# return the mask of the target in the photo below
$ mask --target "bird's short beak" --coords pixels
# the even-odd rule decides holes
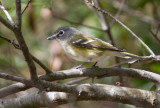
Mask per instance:
[[[58,34],[53,34],[53,35],[48,37],[47,40],[49,40],[56,39],[57,35]]]

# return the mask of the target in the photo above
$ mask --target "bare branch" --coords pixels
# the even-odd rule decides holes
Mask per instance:
[[[53,72],[54,71],[52,71],[48,68],[35,57],[36,56],[31,55],[32,59],[38,64],[45,70],[46,74],[49,74]]]
[[[14,27],[9,23],[1,16],[0,17],[0,22],[2,22],[2,24],[3,24],[8,28],[13,31]]]
[[[88,0],[84,0],[84,2],[93,7],[99,11],[111,17],[112,18],[122,26],[134,36],[146,49],[150,52],[153,57],[155,56],[155,55],[151,49],[139,38],[136,34],[125,25],[120,21],[113,16],[111,14],[104,10],[96,6],[92,3],[91,4]]]
[[[16,27],[14,31],[13,31],[17,39],[19,44],[24,56],[27,63],[30,71],[31,79],[34,80],[38,79],[36,69],[36,67],[32,59],[27,46],[23,37],[21,29],[21,0],[15,0],[16,2],[15,1],[16,5],[16,23],[15,27]]]
[[[158,55],[154,56],[156,57],[152,57],[141,59],[133,59],[122,62],[115,64],[111,66],[109,66],[111,67],[109,68],[118,67],[122,65],[127,64],[132,65],[130,64],[138,63],[146,61],[151,61],[155,60],[156,61],[160,61],[160,56]],[[148,56],[143,56],[146,57]]]
[[[29,80],[19,77],[13,76],[3,73],[0,74],[0,78],[1,78],[14,81],[20,82],[25,84],[29,87],[36,87],[40,89],[45,88],[52,87],[46,90],[53,90],[63,92],[69,92],[71,93],[73,89],[72,86],[67,86],[66,84],[62,85],[54,83],[52,83],[45,81],[41,81],[43,80],[47,80],[52,81],[65,79],[69,78],[84,77],[92,77],[99,76],[98,78],[104,77],[117,76],[124,76],[138,78],[154,82],[155,83],[160,84],[160,75],[158,75],[158,74],[143,70],[128,68],[84,68],[80,70],[76,69],[66,70],[52,73],[52,74],[43,75],[38,78],[42,80],[39,80],[35,83]],[[67,89],[68,87],[72,87],[68,89]]]
[[[19,30],[20,32],[21,30],[21,24],[22,20],[21,13],[21,0],[15,0],[16,8],[16,26]]]
[[[141,60],[141,62],[145,60],[133,59],[135,60],[129,60],[115,64],[111,66],[110,67],[110,68],[114,67],[118,67],[125,64],[130,64],[128,65],[133,64],[138,62],[138,64]],[[148,61],[148,60],[147,59],[147,61]]]
[[[3,98],[9,95],[22,91],[27,89],[28,87],[25,85],[21,83],[15,83],[17,84],[13,84],[11,85],[0,89],[0,98]]]
[[[66,70],[55,72],[51,73],[53,74],[46,75],[42,75],[38,77],[41,79],[51,81],[60,80],[68,78],[85,77],[94,77],[99,76],[99,78],[102,77],[119,76],[125,76],[129,77],[140,78],[146,80],[151,81],[155,83],[160,83],[160,75],[158,75],[158,74],[143,70],[136,69],[130,68],[81,68],[83,69],[78,70],[80,69],[74,69]]]
[[[22,15],[28,7],[29,5],[32,1],[33,0],[29,0],[26,6],[21,13]]]
[[[30,82],[30,81],[23,78],[22,77],[14,76],[4,73],[1,72],[0,74],[0,78],[2,78],[8,80],[19,82],[29,85],[28,84],[31,85],[29,84]]]
[[[27,95],[12,99],[4,99],[0,101],[0,103],[4,103],[0,106],[2,107],[9,108],[12,106],[14,108],[25,108],[23,107],[29,108],[33,108],[46,107],[48,106],[50,108],[54,108],[55,105],[57,105],[57,101],[59,104],[61,103],[62,105],[62,101],[64,103],[62,99],[63,98],[65,98],[65,96],[68,96],[68,93],[58,92],[59,93],[55,92],[43,92],[39,93],[32,93]],[[58,101],[56,100],[60,100]]]
[[[56,105],[65,104],[67,103],[71,96],[72,95],[73,97],[73,94],[68,94],[71,93],[75,93],[74,96],[74,97],[78,98],[75,100],[79,101],[88,100],[100,100],[107,101],[120,102],[126,104],[130,104],[141,107],[150,108],[158,108],[160,107],[160,103],[158,99],[160,98],[160,96],[158,93],[151,91],[142,90],[124,87],[114,86],[110,85],[96,84],[80,84],[82,85],[69,86],[65,86],[67,90],[68,89],[72,88],[72,90],[70,91],[68,90],[69,93],[59,92],[46,92],[36,93],[24,96],[18,98],[8,99],[1,100],[3,107],[7,108],[11,106],[18,108],[27,107],[35,107],[39,106],[41,107],[48,106],[52,107]]]
[[[11,95],[15,93],[23,91],[30,88],[31,87],[24,85],[26,84],[20,83],[16,83],[11,85],[0,89],[0,98],[3,98],[9,95]],[[71,81],[64,84],[68,84],[67,85],[75,84],[79,83],[88,79],[90,78],[86,77],[85,78],[81,78],[77,80]]]

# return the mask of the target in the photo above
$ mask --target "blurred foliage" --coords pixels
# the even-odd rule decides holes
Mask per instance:
[[[73,26],[77,28],[82,31],[107,41],[104,32],[86,27],[81,25],[76,25],[68,22],[56,17],[57,16],[75,22],[96,27],[101,27],[101,23],[97,17],[85,4],[82,0],[32,0],[32,2],[24,13],[22,17],[22,22],[23,24],[22,29],[23,35],[25,39],[31,53],[38,58],[44,64],[50,68],[54,70],[59,70],[72,68],[80,63],[70,59],[64,53],[62,49],[59,44],[55,41],[49,41],[45,39],[59,27],[62,26]],[[160,52],[160,42],[151,35],[150,30],[156,31],[158,24],[160,20],[160,0],[127,0],[127,1],[118,19],[128,26],[132,30],[158,55]],[[23,57],[21,51],[17,50],[10,44],[0,39],[0,71],[15,75],[29,78],[29,74],[27,66]],[[134,37],[121,26],[116,23],[111,26],[111,33],[115,43],[117,47],[127,50],[129,52],[139,55],[149,54]],[[150,89],[153,83],[144,80],[131,78],[124,78],[125,86],[143,89]],[[138,63],[131,66],[133,68],[137,68],[141,69],[155,72],[160,73],[160,62],[144,62],[142,63]],[[123,0],[99,0],[102,7],[113,15],[115,15],[119,9],[117,8],[116,3],[119,3]],[[118,104],[107,102],[97,102],[93,105],[94,102],[80,102],[76,104],[78,108],[86,106],[93,108],[100,106],[102,107],[115,108]],[[2,4],[7,10],[15,22],[15,7],[14,0],[1,0]],[[15,39],[14,34],[5,27],[0,22],[0,34],[12,40]],[[110,84],[115,84],[117,77],[97,79],[96,82]],[[104,59],[106,60],[99,64],[100,67],[107,67],[114,64],[114,60],[113,57]],[[119,104],[120,108],[134,108],[130,105],[127,105]],[[22,9],[24,9],[28,1],[29,0],[22,0]],[[38,74],[44,73],[43,69],[37,65]],[[8,81],[0,81],[0,85],[2,88],[5,84],[8,85]],[[5,15],[1,9],[0,14],[3,18],[7,19]],[[106,17],[109,24],[113,19],[107,16]],[[64,81],[60,81],[60,83],[63,83],[71,80],[66,80]],[[157,35],[160,40],[160,31]],[[149,17],[149,20],[147,20],[143,17]],[[123,67],[128,67],[128,65],[124,65]],[[156,8],[156,12],[152,11]],[[154,16],[157,14],[158,18]],[[125,61],[122,58],[121,61]],[[92,82],[87,80],[86,82]],[[88,67],[89,65],[85,65]]]

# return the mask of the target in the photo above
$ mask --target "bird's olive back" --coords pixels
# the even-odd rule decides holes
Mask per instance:
[[[77,30],[75,28],[71,27],[63,26],[65,27],[61,27],[56,30],[57,35],[57,39],[62,40],[66,40],[72,37]]]

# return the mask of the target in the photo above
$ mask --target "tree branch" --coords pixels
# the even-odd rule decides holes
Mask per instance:
[[[32,60],[32,59],[27,46],[23,37],[21,30],[21,0],[16,0],[16,23],[15,27],[16,27],[14,31],[13,31],[17,39],[19,44],[24,56],[29,68],[32,81],[33,80],[37,80],[38,77],[37,76],[36,67],[33,61]]]
[[[21,13],[22,15],[28,7],[29,5],[32,1],[33,0],[29,0],[26,6]]]
[[[94,84],[92,85],[88,84],[74,85],[58,84],[40,80],[37,80],[35,84],[33,81],[32,81],[17,77],[15,77],[8,75],[4,74],[0,74],[0,78],[1,77],[5,79],[9,79],[14,81],[18,81],[28,85],[28,86],[32,87],[36,87],[40,89],[45,89],[48,91],[66,92],[68,93],[77,94],[77,96],[85,96],[79,99],[90,100],[102,100],[104,99],[112,101],[124,103],[131,104],[138,106],[144,106],[147,108],[153,107],[154,105],[154,108],[158,108],[159,106],[159,100],[158,102],[159,95],[154,92],[151,92],[142,90],[127,88],[123,87],[119,87],[108,85]],[[86,75],[91,77],[98,74],[100,75],[100,74],[104,75],[104,72],[106,72],[105,75],[108,76],[117,75],[117,73],[122,73],[122,75],[127,76],[133,77],[137,77],[142,79],[146,79],[152,81],[156,83],[160,83],[160,75],[146,71],[142,70],[125,68],[116,68],[108,69],[108,72],[111,72],[109,73],[107,73],[107,69],[102,69],[102,70],[99,68],[95,69],[91,68],[92,69],[82,69],[82,71],[76,70],[78,69],[73,69],[69,71],[64,72],[58,72],[56,73],[58,78],[64,78],[64,76],[67,76],[69,78],[78,76],[77,75],[77,73],[82,76]],[[9,104],[8,102],[6,105]],[[89,72],[90,70],[90,74]],[[83,75],[82,73],[83,71]],[[146,98],[147,96],[147,100]]]
[[[136,78],[140,78],[146,80],[151,81],[155,83],[160,83],[160,75],[158,74],[143,70],[136,69],[130,68],[81,68],[83,69],[78,70],[80,69],[73,69],[61,71],[51,73],[53,74],[43,75],[39,76],[40,79],[51,81],[60,80],[68,78],[85,77],[94,77],[98,76],[99,78],[102,77],[119,76],[124,76]]]
[[[15,93],[23,91],[28,89],[32,87],[28,86],[24,85],[26,84],[20,83],[16,83],[11,85],[0,89],[0,98],[3,98],[9,95],[11,95]],[[88,79],[90,78],[86,77],[85,78],[81,78],[77,80],[70,81],[64,84],[70,85],[73,84],[76,84]]]
[[[27,85],[31,85],[28,83],[32,82],[28,80],[21,77],[11,75],[4,73],[1,72],[0,74],[0,78],[2,78],[8,80],[19,82],[23,83]]]
[[[0,22],[6,26],[8,28],[13,31],[14,27],[9,23],[1,16],[0,17]]]
[[[13,99],[9,99],[1,100],[3,104],[2,105],[6,108],[13,106],[17,108],[20,108],[25,106],[29,107],[42,106],[40,107],[48,106],[52,107],[55,105],[63,104],[69,102],[70,97],[76,97],[76,101],[93,100],[109,101],[118,102],[126,104],[131,104],[139,107],[152,108],[158,108],[160,107],[160,103],[158,99],[160,98],[160,95],[157,93],[152,91],[148,91],[137,89],[130,88],[124,87],[119,87],[110,85],[96,84],[80,84],[82,85],[67,86],[68,92],[73,94],[71,94],[70,94],[62,92],[46,92],[36,93],[28,95]]]
[[[0,98],[3,98],[9,95],[22,91],[27,89],[30,88],[25,85],[26,84],[20,83],[16,83],[11,85],[0,89]]]
[[[84,77],[94,77],[98,76],[98,78],[104,77],[117,76],[124,76],[129,77],[138,78],[154,82],[160,84],[160,75],[148,71],[136,69],[130,68],[84,68],[80,70],[76,69],[66,70],[62,71],[54,72],[51,74],[43,75],[39,76],[39,79],[44,80],[53,81],[57,80],[61,80],[69,78]],[[28,80],[24,79],[20,77],[16,77],[2,73],[0,74],[0,78],[1,78],[14,81],[21,82],[25,84],[26,84],[31,87],[35,86],[35,83],[33,86],[33,82],[31,82]],[[47,84],[42,85],[37,83],[38,85],[43,87],[44,85],[46,88]]]
[[[31,77],[32,81],[33,80],[35,79],[36,81],[37,77],[36,66],[35,65],[33,61],[32,62],[32,58],[29,52],[29,50],[22,35],[22,32],[20,31],[14,31],[14,33],[19,43],[20,47],[20,48],[22,51],[26,61],[28,65]]]
[[[39,76],[39,79],[43,80],[52,81],[65,79],[69,78],[82,77],[94,77],[98,76],[99,78],[101,77],[120,76],[125,76],[129,77],[140,78],[146,80],[151,81],[155,83],[159,83],[160,85],[160,75],[148,71],[136,69],[130,68],[82,68],[81,70],[77,69],[73,69],[61,71],[50,73],[52,74],[43,75]],[[25,84],[29,85],[27,80],[23,78],[9,75],[4,73],[0,73],[0,78],[1,78],[14,81],[21,82]]]
[[[22,23],[21,25],[22,20],[21,13],[21,0],[15,0],[16,8],[16,26],[19,30],[20,31],[21,31],[21,27]]]

